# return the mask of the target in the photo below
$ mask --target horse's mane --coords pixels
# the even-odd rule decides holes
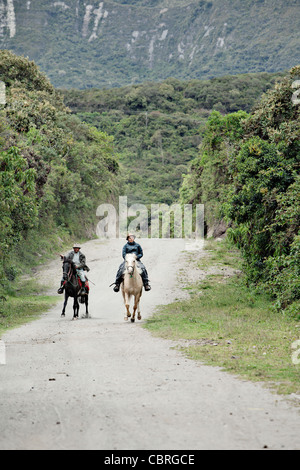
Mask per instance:
[[[127,253],[125,257],[125,260],[133,259],[132,258],[136,260],[137,258],[135,253]]]

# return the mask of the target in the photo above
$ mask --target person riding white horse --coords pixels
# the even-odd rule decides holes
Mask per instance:
[[[134,253],[138,262],[138,268],[142,271],[141,275],[145,291],[150,291],[151,287],[149,283],[148,274],[146,268],[142,262],[140,261],[143,256],[143,250],[140,244],[135,241],[136,236],[130,233],[127,237],[127,242],[124,246],[122,252],[122,256],[124,260],[120,266],[117,273],[115,283],[114,292],[119,292],[121,283],[123,282],[123,276],[125,268],[125,258],[127,253]]]
[[[82,294],[88,294],[88,284],[86,276],[84,271],[90,271],[86,263],[86,256],[80,251],[81,247],[80,244],[75,243],[72,251],[67,254],[66,260],[71,261],[75,264],[78,276],[80,278],[82,285]],[[63,294],[64,289],[65,281],[66,280],[62,279],[60,288],[57,290],[58,294]],[[60,255],[63,260],[64,255]]]

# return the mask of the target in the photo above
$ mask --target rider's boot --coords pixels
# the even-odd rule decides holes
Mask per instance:
[[[85,283],[83,287],[83,291],[87,296],[89,292],[88,282],[86,280]]]
[[[113,289],[115,293],[119,292],[121,283],[123,282],[123,273],[121,276],[117,276],[115,283],[115,287]]]
[[[147,272],[143,271],[141,275],[142,276],[143,286],[144,284],[145,291],[149,291],[151,290],[151,286],[150,286]]]
[[[87,295],[88,293],[87,282],[83,283],[82,282],[81,295]]]
[[[61,281],[61,285],[57,292],[59,294],[63,294],[64,290],[64,281]]]

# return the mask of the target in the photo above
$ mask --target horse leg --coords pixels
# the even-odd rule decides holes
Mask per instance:
[[[138,296],[134,296],[134,300],[133,313],[131,320],[132,323],[136,322],[135,321],[136,309],[137,311],[138,305]]]
[[[140,320],[142,319],[140,309],[140,303],[141,293],[140,293],[136,296],[135,297],[134,309],[133,316],[133,323],[135,320],[135,316],[137,310],[138,313],[138,320]]]
[[[61,315],[63,318],[65,315],[66,308],[68,301],[68,296],[66,292],[65,293],[65,300],[63,305],[63,309]]]
[[[131,317],[130,309],[130,305],[128,304],[126,304],[126,311],[127,319]]]
[[[142,318],[141,316],[140,303],[141,294],[140,293],[138,300],[137,306],[138,314],[138,320],[141,320]]]
[[[124,305],[126,305],[125,294],[123,287],[122,289],[122,293]],[[127,314],[125,314],[124,319],[126,322],[128,319]]]
[[[78,318],[79,309],[79,305],[78,301],[77,296],[74,297],[73,312],[74,312],[73,315],[73,319]]]
[[[90,317],[89,316],[88,305],[88,295],[86,295],[85,298],[86,313],[86,318]]]
[[[131,296],[126,293],[124,295],[124,304],[125,302],[126,311],[125,315],[126,315],[124,319],[126,320],[131,317],[130,308],[130,298]]]
[[[78,299],[78,296],[76,299],[76,318],[80,317],[79,316],[79,311],[80,307]]]
[[[76,317],[76,301],[74,297],[73,308],[73,321]]]

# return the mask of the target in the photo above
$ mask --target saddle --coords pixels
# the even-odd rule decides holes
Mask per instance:
[[[87,277],[86,279],[85,286],[84,286],[83,285],[83,284],[79,276],[77,275],[78,284],[79,284],[81,290],[83,287],[85,287],[87,291],[88,294],[90,290],[90,288],[89,283]]]
[[[79,288],[80,286],[80,290],[84,287],[86,288],[87,292],[88,294],[90,290],[90,286],[87,277],[86,279],[85,286],[83,286],[83,284],[79,276],[77,275],[79,274],[76,274],[76,278],[78,282]],[[63,286],[65,286],[67,282],[68,281],[64,281]]]

